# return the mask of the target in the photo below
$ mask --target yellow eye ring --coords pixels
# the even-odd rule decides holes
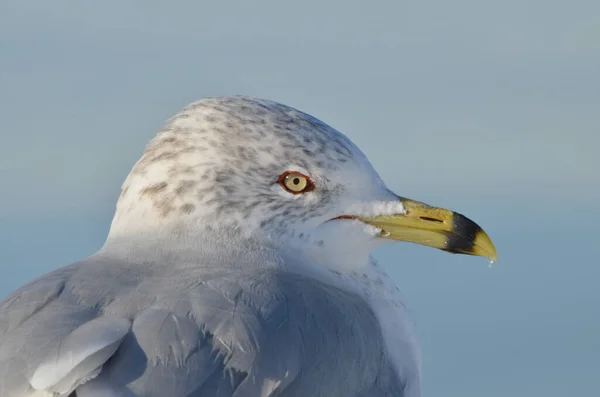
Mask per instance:
[[[287,192],[294,194],[299,194],[307,192],[313,190],[315,186],[309,177],[298,172],[292,171],[286,171],[279,177],[278,182]]]

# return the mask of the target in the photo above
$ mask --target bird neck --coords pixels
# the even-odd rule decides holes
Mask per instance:
[[[361,277],[372,272],[369,250],[359,248],[357,244],[338,245],[330,244],[315,244],[309,241],[302,244],[292,244],[257,236],[244,236],[235,230],[213,229],[189,229],[180,225],[129,233],[125,233],[117,229],[110,233],[100,253],[115,257],[127,263],[143,263],[147,266],[157,265],[162,267],[166,263],[187,267],[194,266],[255,270],[265,269],[269,270],[274,269],[296,273],[322,280],[328,279],[332,274],[335,279],[339,276]]]

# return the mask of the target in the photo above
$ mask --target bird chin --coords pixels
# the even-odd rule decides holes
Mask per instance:
[[[342,219],[324,223],[310,233],[312,242],[317,243],[304,247],[304,251],[310,256],[312,260],[336,271],[347,274],[361,272],[369,265],[371,252],[377,247],[388,244],[389,240],[378,238],[382,230],[356,219]]]
[[[329,251],[333,251],[338,255],[352,255],[354,253],[360,256],[370,253],[373,249],[391,242],[381,237],[382,233],[381,229],[355,218],[345,218],[343,219],[338,219],[324,223],[312,233],[312,237],[322,249]]]
[[[382,229],[376,226],[366,222],[362,220],[356,216],[344,215],[332,219],[326,222],[326,225],[330,223],[334,225],[338,224],[349,227],[354,228],[360,228],[364,234],[366,236],[370,239],[376,239],[386,237],[388,233]],[[380,241],[380,244],[385,244],[385,241]]]

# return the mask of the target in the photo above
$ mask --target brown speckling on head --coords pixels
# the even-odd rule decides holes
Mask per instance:
[[[175,190],[175,193],[179,196],[185,195],[186,194],[199,183],[195,180],[181,180]]]
[[[167,182],[160,182],[144,188],[140,191],[140,196],[153,196],[163,191],[168,186]]]
[[[174,211],[176,209],[167,201],[157,201],[155,205],[155,206],[159,212],[160,216],[164,218],[165,217],[167,217],[170,213]]]
[[[195,209],[196,207],[194,204],[190,203],[185,203],[187,204],[183,204],[180,208],[180,211],[183,213],[188,214],[192,213]]]
[[[365,189],[355,177],[365,171],[369,183],[379,179],[362,153],[342,134],[312,116],[276,102],[246,97],[206,98],[187,106],[178,114],[169,119],[159,133],[149,144],[127,179],[128,195],[123,191],[117,207],[118,221],[134,223],[142,227],[149,224],[160,225],[167,219],[172,222],[193,217],[196,225],[221,225],[248,230],[262,228],[282,230],[289,225],[316,219],[332,211],[332,206],[344,196],[349,188]],[[284,171],[298,171],[309,175],[318,188],[300,197],[290,197],[279,187],[278,178]]]
[[[177,158],[181,153],[182,152],[161,152],[155,156],[148,159],[150,163],[152,163],[164,160],[172,160]]]

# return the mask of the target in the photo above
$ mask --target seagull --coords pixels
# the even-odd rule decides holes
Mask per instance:
[[[273,101],[243,96],[204,98],[188,105],[170,119],[148,145],[124,182],[106,242],[96,254],[53,271],[20,288],[0,302],[0,397],[420,397],[421,358],[413,322],[394,282],[371,257],[372,249],[394,241],[411,242],[451,252],[496,259],[497,253],[488,235],[475,223],[461,214],[401,197],[389,190],[361,151],[346,136],[311,115]]]

